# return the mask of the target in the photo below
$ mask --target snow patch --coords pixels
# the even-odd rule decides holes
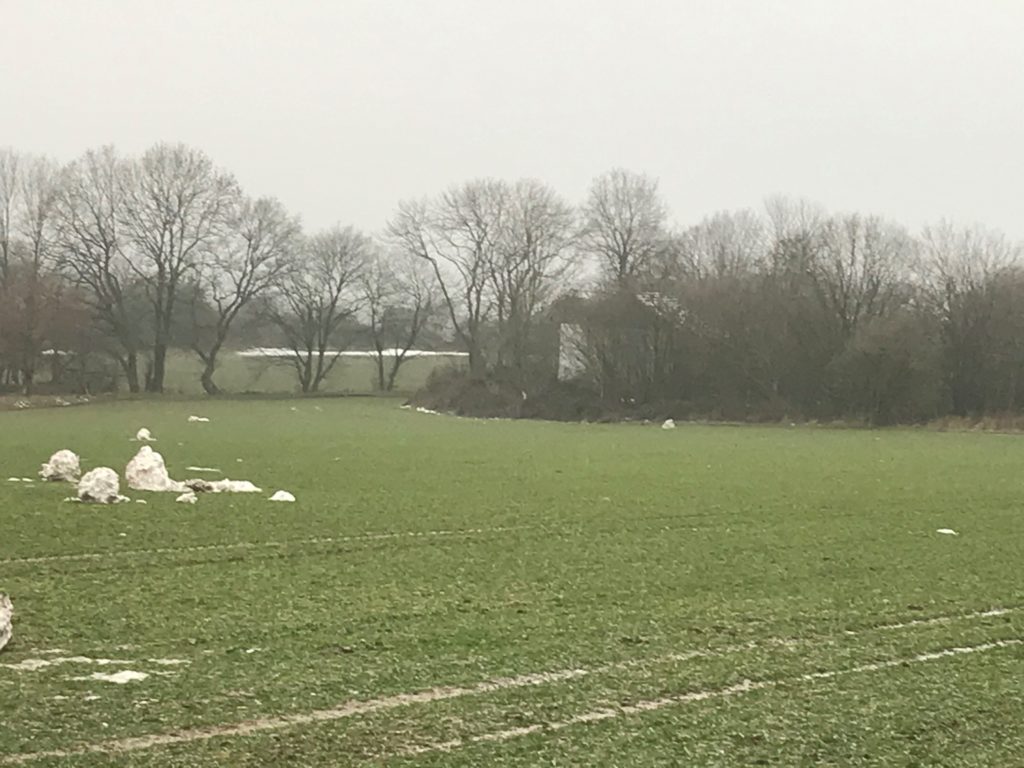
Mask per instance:
[[[92,664],[102,666],[124,664],[125,660],[118,660],[78,656],[66,657],[62,656],[47,659],[29,658],[17,663],[0,665],[8,669],[19,671],[37,671],[48,667],[69,664]]]
[[[197,502],[197,496],[195,492],[190,490],[176,497],[175,501],[179,503],[183,503],[194,504]]]
[[[190,415],[187,420],[190,423],[207,423],[211,420],[208,417],[204,417],[196,415]]]
[[[208,473],[219,473],[222,471],[215,468],[196,466],[188,466],[185,471]]]
[[[149,429],[143,427],[138,430],[135,437],[136,441],[143,442],[148,442],[155,441]]]
[[[79,456],[70,450],[64,449],[58,451],[51,456],[48,462],[44,463],[40,469],[39,476],[44,480],[56,482],[77,482],[81,473]]]
[[[296,500],[295,496],[288,491],[278,490],[269,499],[270,501],[281,502],[295,502]]]
[[[0,593],[0,651],[4,648],[10,640],[13,633],[13,604],[9,596],[4,593]]]
[[[106,673],[98,672],[86,677],[80,677],[72,678],[75,680],[91,680],[121,684],[144,680],[150,676],[146,673],[129,670],[123,670],[115,673]]]
[[[936,532],[940,534],[947,535],[951,535],[955,536],[959,535],[958,532],[953,529],[947,528],[939,528]]]
[[[115,470],[105,467],[99,467],[88,472],[80,480],[77,487],[77,497],[79,501],[107,504],[129,501],[127,497],[120,495],[119,478]]]
[[[208,483],[211,492],[218,493],[224,492],[237,493],[259,493],[263,490],[251,482],[246,480],[237,480],[223,479]]]
[[[676,429],[676,425],[673,419],[666,419],[660,427],[664,430],[669,430]]]

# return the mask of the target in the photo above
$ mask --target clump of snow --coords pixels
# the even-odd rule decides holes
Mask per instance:
[[[174,500],[179,503],[183,503],[194,504],[197,502],[197,496],[195,492],[190,490],[184,493],[183,493]]]
[[[31,403],[27,401],[23,400],[18,400],[13,404],[15,409],[26,409],[31,407]]]
[[[142,427],[144,428],[140,428],[136,434],[136,440],[142,442],[150,442],[154,440],[153,436],[148,428]]]
[[[195,415],[190,415],[187,420],[188,422],[193,423],[207,423],[211,420],[209,418]]]
[[[269,499],[270,501],[281,502],[295,502],[296,500],[295,496],[288,491],[278,490]]]
[[[249,481],[240,481],[225,479],[214,481],[210,481],[202,479],[191,479],[184,481],[183,485],[188,489],[198,493],[255,493],[260,492],[263,490]]]
[[[210,483],[212,492],[217,493],[223,492],[242,493],[258,493],[263,490],[252,483],[253,482],[242,480],[236,480],[224,479]]]
[[[40,470],[39,475],[43,480],[58,482],[77,482],[81,472],[79,456],[70,450],[64,449],[58,451],[52,455],[48,462],[44,463]]]
[[[125,471],[128,486],[135,490],[161,492],[175,491],[180,493],[187,490],[184,484],[173,480],[169,477],[163,457],[149,446],[145,445],[141,447],[137,453],[128,464]]]
[[[119,485],[119,477],[115,471],[106,467],[99,467],[88,472],[80,480],[77,487],[77,497],[79,501],[107,504],[121,502],[130,500],[120,494]]]
[[[421,406],[416,408],[416,412],[423,414],[434,415],[440,415],[438,411],[426,408]]]
[[[940,534],[949,535],[955,535],[953,536],[959,535],[958,532],[953,529],[947,528],[939,528],[936,532]]]
[[[675,429],[676,425],[673,419],[666,419],[663,423],[661,427],[662,429],[667,430]]]
[[[123,670],[115,673],[109,673],[97,672],[87,677],[83,677],[73,678],[76,680],[93,680],[118,684],[125,684],[131,682],[144,680],[150,676],[146,673],[129,670]]]
[[[13,632],[13,604],[9,596],[4,593],[0,593],[0,651],[8,644]]]
[[[186,467],[186,471],[209,473],[220,473],[221,470],[214,468],[209,467],[193,466]]]

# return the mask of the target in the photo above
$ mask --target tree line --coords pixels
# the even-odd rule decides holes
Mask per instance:
[[[470,376],[506,379],[528,391],[553,382],[569,338],[576,382],[607,402],[671,403],[704,415],[854,417],[884,422],[1020,410],[1024,393],[1024,286],[1020,245],[982,227],[940,223],[915,233],[882,217],[831,213],[804,202],[771,198],[762,209],[721,212],[690,226],[673,225],[654,178],[618,168],[596,178],[583,202],[572,204],[541,181],[481,179],[459,184],[428,198],[400,202],[382,231],[371,235],[343,225],[312,233],[275,198],[252,198],[202,151],[181,144],[157,144],[135,158],[120,155],[111,147],[96,149],[65,165],[8,150],[0,151],[0,375],[5,386],[32,393],[43,366],[58,368],[78,387],[88,386],[91,367],[110,361],[129,391],[163,391],[169,349],[189,349],[201,363],[203,389],[217,394],[216,372],[224,350],[246,345],[283,347],[302,392],[317,392],[344,349],[355,344],[375,352],[377,387],[391,389],[401,366],[416,346],[455,348],[468,353]]]

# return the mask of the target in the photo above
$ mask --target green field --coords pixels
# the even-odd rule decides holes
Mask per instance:
[[[0,587],[16,601],[16,637],[0,655],[0,765],[61,766],[754,766],[1014,766],[1024,764],[1024,537],[1020,534],[1024,438],[907,431],[831,431],[811,428],[657,427],[464,420],[400,410],[394,400],[129,403],[0,414]],[[3,482],[7,476],[30,476],[54,449],[72,447],[88,466],[123,467],[138,446],[128,440],[141,425],[152,429],[175,477],[189,465],[215,467],[264,487],[264,494],[202,496],[194,507],[149,493],[147,505],[90,506],[62,502],[69,487]],[[128,669],[148,678],[120,685],[88,676]],[[279,487],[297,495],[295,505],[265,501]],[[209,416],[209,424],[186,423],[191,412]],[[26,661],[71,659],[38,668]]]
[[[283,359],[243,358],[232,352],[224,352],[214,380],[227,393],[253,393],[274,394],[295,393],[298,387],[295,373],[289,362]],[[366,393],[374,390],[376,381],[376,364],[373,359],[344,357],[339,359],[322,385],[321,391],[325,393]],[[194,354],[174,349],[169,355],[165,391],[173,394],[203,395],[200,381],[202,366]],[[396,381],[396,391],[411,393],[421,388],[434,368],[458,364],[447,358],[410,358],[403,363]]]

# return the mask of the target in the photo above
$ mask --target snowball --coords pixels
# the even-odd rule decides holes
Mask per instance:
[[[661,428],[667,430],[675,429],[676,425],[673,419],[666,419],[663,423]]]
[[[142,442],[150,442],[154,440],[151,433],[149,429],[144,427],[139,429],[136,435],[136,440]]]
[[[11,600],[8,595],[4,593],[0,593],[0,651],[4,648],[11,638],[13,630],[13,605]]]
[[[211,420],[208,418],[195,415],[190,415],[187,420],[188,422],[193,423],[207,423]]]
[[[296,500],[295,496],[289,492],[282,490],[277,490],[269,499],[270,501],[281,502],[295,502]]]
[[[190,490],[184,493],[183,493],[174,500],[179,503],[183,503],[194,504],[197,502],[197,496],[195,492]]]
[[[164,492],[172,491],[181,492],[187,490],[184,484],[173,480],[169,476],[162,455],[147,445],[141,447],[135,456],[128,464],[125,471],[127,485],[134,490]]]
[[[53,454],[47,463],[43,464],[38,475],[45,480],[54,481],[76,482],[80,474],[80,457],[70,450],[64,449]]]
[[[79,482],[77,488],[78,500],[83,501],[88,501],[106,504],[129,500],[119,494],[119,477],[115,471],[106,467],[100,467],[90,471],[83,476]]]

